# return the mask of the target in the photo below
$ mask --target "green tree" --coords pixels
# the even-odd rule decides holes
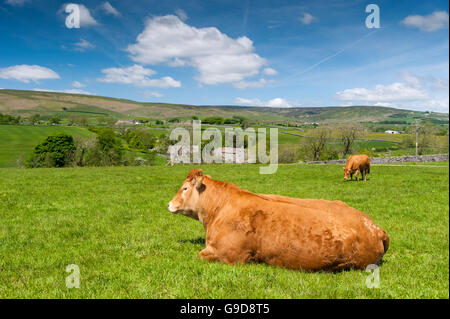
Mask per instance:
[[[61,119],[60,117],[56,115],[57,116],[55,116],[51,118],[50,118],[49,122],[50,124],[54,124],[56,125],[61,123]]]
[[[40,115],[38,114],[33,114],[29,119],[30,123],[34,125],[39,123],[40,117]]]
[[[20,115],[19,117],[15,117],[7,114],[4,114],[0,113],[0,124],[18,124],[20,121]]]
[[[42,142],[36,146],[31,157],[27,162],[27,167],[63,167],[67,165],[71,160],[75,151],[75,146],[74,141],[72,136],[62,133],[60,133],[55,135],[49,136]]]
[[[98,144],[103,154],[103,161],[104,165],[119,165],[122,159],[123,155],[123,148],[121,140],[115,135],[114,130],[107,128],[97,130],[98,140]]]

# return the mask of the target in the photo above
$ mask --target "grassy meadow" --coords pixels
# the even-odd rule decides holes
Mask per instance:
[[[0,125],[0,167],[17,167],[17,160],[21,155],[25,155],[32,151],[36,145],[43,141],[47,136],[59,133],[64,133],[75,136],[86,137],[94,134],[84,128],[60,126],[37,126],[15,125]]]
[[[365,283],[368,273],[360,271],[306,273],[256,264],[230,266],[220,263],[207,263],[196,256],[204,246],[205,232],[200,222],[167,212],[167,206],[192,166],[177,166],[40,169],[0,169],[0,298],[449,298],[449,167],[411,167],[373,166],[368,182],[343,182],[341,165],[281,165],[275,175],[259,175],[258,165],[217,165],[201,166],[205,173],[216,179],[232,182],[243,188],[260,193],[272,193],[305,198],[320,198],[332,200],[341,200],[366,213],[380,226],[386,230],[391,239],[390,247],[380,268],[380,288],[367,288]],[[81,285],[80,289],[69,289],[65,287],[66,266],[70,264],[76,264],[80,267]]]

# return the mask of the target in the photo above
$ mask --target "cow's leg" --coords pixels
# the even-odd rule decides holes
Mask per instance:
[[[365,170],[365,174],[363,175],[364,181],[367,181],[367,174],[368,174],[367,170]]]
[[[233,230],[227,227],[209,238],[209,243],[205,249],[201,251],[199,257],[209,261],[217,261],[224,262],[228,264],[245,263],[253,260],[252,250],[248,248],[246,243],[248,239],[245,232]]]
[[[355,174],[356,181],[358,181],[358,175],[360,171],[358,170],[360,169],[358,169]]]
[[[219,260],[218,256],[216,254],[216,250],[210,246],[207,246],[206,248],[201,251],[200,250],[199,257],[200,258],[210,262],[217,261]]]

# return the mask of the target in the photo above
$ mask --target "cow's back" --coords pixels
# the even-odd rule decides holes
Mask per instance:
[[[370,167],[370,158],[366,155],[362,154],[364,155],[351,155],[347,160],[347,162],[345,168],[354,171],[359,170],[357,169],[362,170]]]
[[[271,194],[258,194],[270,200],[296,204],[302,207],[306,207],[316,209],[335,210],[336,205],[344,207],[351,207],[343,202],[338,200],[332,201],[320,199],[313,199],[295,198],[286,196]]]

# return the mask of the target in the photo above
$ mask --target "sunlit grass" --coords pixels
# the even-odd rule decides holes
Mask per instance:
[[[368,289],[365,284],[368,273],[361,271],[349,271],[338,273],[307,273],[260,265],[243,265],[231,266],[219,263],[208,263],[197,258],[197,254],[204,246],[205,233],[202,225],[197,221],[167,212],[167,204],[180,186],[192,166],[160,167],[73,168],[61,169],[0,169],[0,298],[283,298],[449,298],[449,174],[448,167],[372,167],[368,182],[344,182],[340,166],[282,165],[274,175],[260,175],[256,165],[211,165],[201,167],[214,178],[235,183],[241,187],[259,193],[274,193],[297,197],[341,200],[366,213],[389,234],[392,243],[380,269],[380,289]],[[78,264],[81,274],[81,288],[69,289],[65,287],[66,266],[70,264]]]

